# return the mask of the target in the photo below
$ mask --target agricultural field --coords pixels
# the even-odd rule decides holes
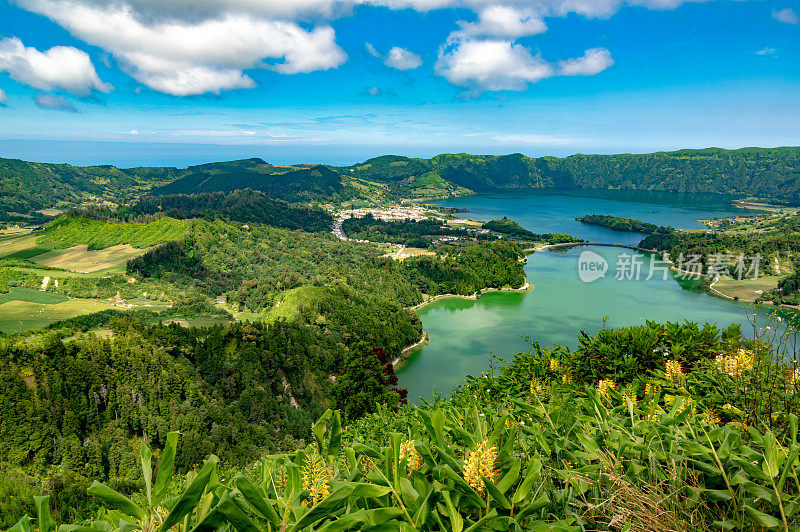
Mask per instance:
[[[30,291],[42,295],[38,297],[28,292],[20,292],[26,289],[15,288],[8,294],[0,294],[0,331],[7,334],[21,332],[27,330],[45,327],[54,322],[105,310],[116,308],[111,302],[91,299],[69,299],[63,296],[46,292]],[[54,300],[47,298],[60,298],[61,302],[49,302]]]
[[[719,292],[730,297],[736,298],[740,301],[745,302],[753,302],[761,295],[777,287],[780,277],[778,276],[766,276],[755,279],[745,279],[739,280],[734,278],[726,277],[721,277],[713,287]]]
[[[135,248],[128,244],[122,244],[98,250],[90,251],[86,245],[81,245],[63,249],[48,251],[30,258],[36,263],[51,267],[60,268],[85,273],[91,273],[103,271],[111,268],[123,266],[115,269],[124,272],[124,265],[129,260],[145,253],[151,248]]]

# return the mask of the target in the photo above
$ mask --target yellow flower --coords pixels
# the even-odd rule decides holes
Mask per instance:
[[[560,368],[560,362],[556,359],[551,358],[550,361],[549,365],[549,369],[554,372],[558,372]]]
[[[704,411],[703,419],[708,423],[712,425],[716,425],[720,424],[720,418],[713,409],[709,408]]]
[[[715,359],[715,363],[717,370],[730,376],[739,376],[753,369],[755,361],[755,357],[752,351],[741,349],[734,355],[718,355]]]
[[[647,397],[661,390],[661,387],[657,385],[654,385],[649,382],[647,382],[645,386],[645,390],[644,393],[645,397]]]
[[[303,489],[309,491],[309,495],[306,501],[302,504],[314,506],[327,497],[330,493],[330,473],[322,457],[315,452],[307,456],[306,464],[303,468],[302,483]]]
[[[408,472],[420,470],[421,464],[421,457],[415,446],[415,440],[411,439],[401,443],[400,448],[400,461],[406,460],[406,468]]]
[[[666,377],[673,385],[680,387],[685,383],[685,375],[683,371],[680,363],[676,360],[668,361],[667,360],[665,369]]]
[[[562,383],[565,384],[571,384],[573,381],[571,374],[567,373],[566,373],[562,375]]]
[[[616,385],[613,379],[603,379],[598,382],[596,387],[598,395],[605,401],[611,399],[610,390],[616,388]]]
[[[630,399],[633,406],[635,408],[638,402],[638,398],[635,390],[632,384],[628,384],[625,389],[623,393],[623,399]]]
[[[529,387],[529,392],[532,394],[537,394],[542,391],[543,387],[541,382],[537,379],[535,378],[531,380]]]
[[[790,387],[794,387],[795,386],[800,385],[800,368],[796,368],[791,374],[788,383]]]
[[[482,495],[485,490],[485,486],[481,477],[486,477],[493,481],[497,473],[494,466],[498,454],[496,447],[489,444],[488,439],[485,439],[477,445],[475,449],[467,454],[463,471],[464,480],[477,492]]]

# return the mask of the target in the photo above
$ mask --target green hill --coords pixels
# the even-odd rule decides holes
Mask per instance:
[[[398,201],[403,198],[426,199],[490,191],[544,189],[615,189],[727,194],[800,204],[800,147],[727,149],[714,148],[645,154],[595,155],[579,154],[564,158],[548,157],[532,158],[519,154],[502,155],[441,154],[429,159],[386,155],[351,166],[335,168],[319,165],[273,166],[258,158],[206,164],[180,169],[167,167],[120,169],[110,166],[77,167],[64,164],[34,163],[11,159],[0,159],[0,221],[20,218],[9,213],[28,215],[39,209],[73,206],[85,202],[110,201],[116,203],[127,203],[144,194],[165,195],[225,192],[249,188],[263,193],[272,198],[295,202],[336,203],[353,200]]]
[[[262,192],[273,198],[294,202],[305,201],[328,201],[332,199],[342,199],[346,195],[340,174],[322,165],[286,168],[273,166],[259,159],[210,164],[186,168],[184,176],[166,185],[151,190],[150,195],[188,194],[218,192],[227,192],[247,188]]]
[[[579,154],[564,158],[549,157],[533,158],[518,154],[500,156],[459,154],[442,154],[427,160],[396,156],[382,156],[342,169],[358,177],[380,182],[400,183],[432,171],[455,185],[478,192],[505,190],[551,188],[564,189],[605,189],[650,190],[697,193],[715,193],[757,197],[800,203],[800,147],[783,147],[779,148],[749,148],[730,150],[714,148],[645,154],[595,155]]]
[[[87,201],[107,200],[116,203],[129,201],[153,186],[173,181],[181,172],[174,168],[145,168],[119,169],[112,166],[97,166],[79,167],[63,164],[34,163],[13,159],[0,159],[0,220],[9,219],[8,212],[26,214],[42,209],[68,207]]]

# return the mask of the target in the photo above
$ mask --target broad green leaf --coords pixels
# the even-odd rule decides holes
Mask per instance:
[[[323,441],[327,426],[327,422],[333,415],[333,411],[329,408],[312,427],[312,432],[316,441],[319,453],[324,455],[325,450]]]
[[[532,458],[529,464],[525,479],[523,481],[518,487],[514,494],[512,500],[515,505],[519,504],[523,500],[529,495],[534,481],[539,478],[542,468],[542,462],[537,458]]]
[[[190,532],[211,532],[219,530],[225,524],[226,520],[225,516],[215,507],[202,518],[200,522],[195,525]]]
[[[317,529],[320,532],[342,532],[359,529],[359,525],[365,525],[368,521],[368,516],[364,510],[360,510],[360,511],[349,513]]]
[[[162,532],[167,530],[181,521],[183,517],[193,511],[199,502],[208,483],[213,473],[215,473],[219,459],[212,454],[176,503],[159,529]]]
[[[167,435],[167,440],[163,450],[161,456],[154,486],[154,491],[151,505],[155,506],[159,505],[166,495],[174,473],[174,468],[179,432],[169,432]]]
[[[146,441],[144,439],[142,442],[140,454],[141,464],[146,495],[149,507],[153,507],[152,494],[152,453]]]
[[[147,516],[146,512],[128,498],[103,484],[96,481],[87,489],[89,494],[98,498],[104,505],[114,507],[127,516],[134,517],[141,520]]]
[[[449,490],[441,493],[447,508],[448,517],[450,521],[451,530],[455,532],[462,532],[464,523],[459,511],[455,507],[451,499]]]
[[[31,527],[30,525],[31,519],[29,516],[25,515],[12,527],[9,530],[9,532],[31,532]]]
[[[762,469],[767,476],[774,479],[780,472],[778,462],[778,451],[775,435],[769,431],[764,434],[762,442],[764,450],[763,452],[764,460],[762,464]]]
[[[242,532],[259,531],[263,529],[248,515],[237,505],[229,493],[224,493],[220,499],[216,507],[217,510],[224,515],[226,519],[237,531]]]
[[[507,510],[511,508],[511,504],[508,500],[492,481],[488,478],[482,475],[482,479],[485,486],[490,497],[502,508]]]
[[[37,512],[37,526],[40,532],[55,532],[56,524],[51,516],[49,504],[49,496],[34,496],[34,502]]]
[[[280,526],[281,520],[273,506],[273,502],[268,501],[250,481],[244,475],[237,475],[234,479],[235,484],[245,500],[260,516],[268,521],[275,526]]]
[[[782,525],[781,521],[770,515],[764,513],[749,506],[745,506],[744,509],[748,517],[757,524],[764,527],[778,527]]]
[[[290,532],[295,531],[299,531],[323,518],[331,515],[348,504],[348,499],[353,491],[353,486],[342,486],[317,504],[304,514],[302,518],[298,520],[290,530]]]
[[[516,483],[519,477],[522,462],[517,458],[509,470],[497,483],[497,488],[504,494]]]
[[[473,532],[482,529],[483,526],[494,519],[497,515],[497,509],[492,509],[487,515],[482,518],[474,523],[465,530],[465,532]]]
[[[331,456],[338,456],[341,449],[341,436],[342,432],[341,415],[339,410],[336,410],[333,415],[332,420],[330,434],[328,441],[327,455]]]

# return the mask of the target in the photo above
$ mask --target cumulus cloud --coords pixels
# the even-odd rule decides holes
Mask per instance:
[[[56,110],[68,112],[78,112],[76,108],[69,102],[68,102],[64,96],[40,93],[33,98],[37,106],[44,109]]]
[[[780,10],[773,10],[772,14],[774,18],[781,22],[789,24],[795,25],[800,23],[800,16],[791,8],[787,8]]]
[[[501,90],[525,90],[530,82],[536,82],[553,75],[553,68],[538,55],[534,56],[526,47],[512,42],[499,40],[467,40],[453,44],[448,48],[443,48],[436,64],[436,71],[453,84],[480,90],[496,91]]]
[[[222,90],[254,87],[254,81],[244,73],[245,69],[260,67],[286,74],[301,73],[334,68],[345,61],[346,55],[336,43],[333,28],[324,25],[308,30],[293,22],[260,18],[247,14],[225,13],[216,18],[193,21],[174,19],[146,20],[128,4],[102,4],[81,0],[24,0],[23,5],[50,18],[84,41],[99,46],[112,53],[128,73],[142,83],[156,90],[178,96],[218,93]]]
[[[536,35],[546,31],[547,27],[542,19],[538,17],[532,9],[528,8],[519,9],[511,6],[493,5],[480,10],[478,21],[473,23],[461,22],[462,28],[460,34],[464,36],[485,36],[515,39],[520,37]]]
[[[609,51],[602,48],[588,49],[582,57],[560,61],[556,67],[538,55],[534,55],[523,45],[509,41],[499,40],[465,40],[454,42],[441,50],[436,66],[436,72],[455,85],[466,87],[478,92],[507,90],[520,91],[527,89],[530,83],[535,83],[547,78],[558,76],[594,75],[611,66],[614,62]]]
[[[422,60],[420,56],[408,50],[398,47],[393,47],[389,52],[384,62],[385,65],[398,70],[409,70],[417,68],[422,65]]]
[[[7,72],[12,79],[38,89],[49,91],[61,89],[79,96],[89,96],[93,91],[108,92],[114,88],[100,79],[88,55],[84,52],[73,47],[57,46],[43,52],[31,47],[26,47],[18,38],[5,38],[0,41],[0,72]]]
[[[220,92],[224,90],[254,87],[255,83],[245,71],[255,68],[267,68],[287,75],[336,68],[348,58],[337,44],[329,21],[351,13],[356,6],[379,6],[391,9],[413,9],[420,12],[449,8],[465,9],[475,13],[475,21],[461,21],[445,45],[447,51],[440,53],[439,72],[461,85],[474,78],[459,75],[467,68],[464,63],[482,55],[481,51],[494,47],[502,53],[496,75],[491,74],[491,68],[479,67],[489,86],[520,86],[551,74],[554,68],[514,41],[547,31],[545,19],[574,13],[589,18],[609,18],[625,5],[642,6],[653,9],[672,9],[686,2],[706,0],[199,0],[35,0],[13,0],[24,8],[48,17],[84,41],[102,48],[114,56],[117,65],[141,83],[155,90],[179,96]],[[392,49],[385,59],[371,44],[366,43],[367,51],[393,68],[410,69],[422,64],[419,56],[401,48]],[[594,57],[564,68],[588,71]],[[517,74],[504,72],[503,64],[523,67]]]
[[[2,89],[0,89],[0,106],[4,106],[7,102],[7,96],[6,92]]]
[[[586,51],[582,57],[560,61],[559,66],[559,71],[561,75],[570,76],[589,76],[597,74],[608,68],[614,64],[611,54],[607,49],[601,48],[594,48]]]

